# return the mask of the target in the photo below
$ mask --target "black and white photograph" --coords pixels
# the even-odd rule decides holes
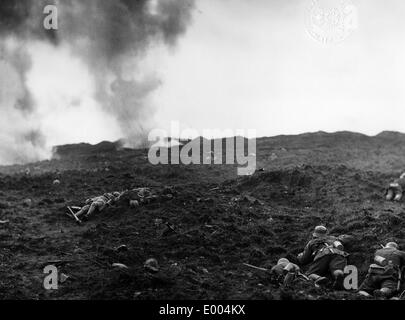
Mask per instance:
[[[150,317],[173,318],[245,318],[253,310],[249,302],[259,302],[265,308],[286,300],[290,303],[316,301],[383,301],[405,299],[405,47],[405,1],[396,0],[0,0],[0,300],[36,300],[131,301],[135,306],[150,305]]]

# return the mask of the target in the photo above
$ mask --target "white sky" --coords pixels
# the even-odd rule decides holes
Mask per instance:
[[[196,135],[202,135],[204,130],[224,129],[243,130],[255,129],[258,136],[270,136],[280,134],[294,134],[321,130],[329,132],[347,130],[373,135],[385,130],[405,131],[405,83],[403,79],[405,72],[405,18],[405,1],[392,0],[387,3],[380,0],[351,0],[357,10],[358,26],[343,42],[322,44],[308,34],[306,24],[310,16],[310,0],[198,0],[192,25],[174,48],[168,50],[161,47],[154,48],[141,65],[141,74],[156,74],[163,83],[151,98],[150,104],[156,111],[152,129],[166,129],[169,135],[172,120],[180,124],[180,128],[193,128],[197,130]],[[83,142],[97,143],[102,140],[115,140],[121,138],[123,134],[115,119],[101,108],[94,99],[94,85],[90,71],[78,57],[73,56],[67,46],[54,47],[49,44],[35,42],[29,45],[32,56],[32,68],[28,76],[28,85],[38,106],[37,115],[39,127],[46,135],[48,145]]]
[[[358,15],[358,27],[341,43],[323,44],[315,40],[307,33],[306,24],[309,15],[310,1],[302,0],[198,0],[197,4],[199,11],[195,12],[193,24],[174,50],[161,61],[155,60],[164,85],[154,95],[153,100],[159,110],[155,118],[160,127],[168,127],[170,121],[179,121],[182,126],[196,128],[200,132],[204,129],[256,129],[258,136],[289,134],[320,130],[329,131],[349,130],[370,134],[376,134],[383,130],[405,131],[405,83],[403,79],[405,72],[405,47],[404,43],[405,25],[405,2],[398,0],[386,2],[379,0],[353,0]]]

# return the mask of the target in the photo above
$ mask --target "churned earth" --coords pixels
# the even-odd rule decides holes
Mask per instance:
[[[148,162],[148,151],[120,148],[117,143],[104,142],[94,146],[84,144],[58,147],[53,160],[21,166],[0,167],[0,220],[5,221],[0,228],[0,299],[361,299],[353,293],[313,287],[309,282],[297,281],[291,289],[281,288],[270,280],[265,272],[246,267],[243,263],[270,268],[281,256],[293,259],[303,248],[316,224],[325,224],[332,234],[349,234],[355,238],[349,249],[349,263],[358,266],[360,282],[364,277],[374,250],[387,241],[394,240],[405,247],[404,204],[384,202],[384,187],[405,168],[405,134],[385,132],[373,137],[347,132],[330,133],[319,132],[294,136],[282,136],[257,139],[257,168],[265,168],[251,176],[237,177],[235,165],[153,165]],[[154,202],[134,209],[123,203],[102,212],[83,225],[78,225],[65,214],[67,205],[80,205],[87,198],[108,192],[140,187],[160,188],[166,186],[173,187],[173,200]],[[44,266],[57,265],[59,272],[69,276],[56,290],[44,290]],[[148,258],[155,258],[161,267],[158,273],[152,273],[143,267]],[[113,263],[124,263],[129,269],[112,268]],[[123,244],[128,250],[115,250]],[[52,184],[56,178],[61,184]]]

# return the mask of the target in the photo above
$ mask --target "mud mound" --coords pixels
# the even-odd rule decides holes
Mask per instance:
[[[115,152],[121,148],[122,143],[119,141],[113,143],[108,141],[104,141],[94,145],[84,143],[78,144],[74,144],[59,146],[55,146],[53,152],[55,157],[76,157],[82,155],[88,154],[111,153]]]

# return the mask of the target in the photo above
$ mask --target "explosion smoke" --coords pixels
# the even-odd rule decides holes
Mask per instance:
[[[47,156],[49,151],[45,138],[46,134],[41,130],[38,112],[38,106],[27,84],[27,74],[31,68],[30,44],[34,42],[47,43],[55,47],[67,46],[73,54],[84,62],[90,72],[94,82],[94,97],[101,107],[115,117],[128,141],[133,147],[141,142],[143,126],[147,123],[153,111],[147,104],[147,98],[161,83],[155,76],[149,74],[141,76],[136,73],[141,68],[140,61],[147,54],[150,47],[156,44],[175,45],[178,37],[186,31],[194,6],[194,0],[85,0],[34,1],[28,0],[1,0],[0,5],[0,108],[4,124],[10,123],[0,129],[0,163],[35,161]],[[58,30],[46,30],[43,26],[43,7],[52,3],[58,7]]]

